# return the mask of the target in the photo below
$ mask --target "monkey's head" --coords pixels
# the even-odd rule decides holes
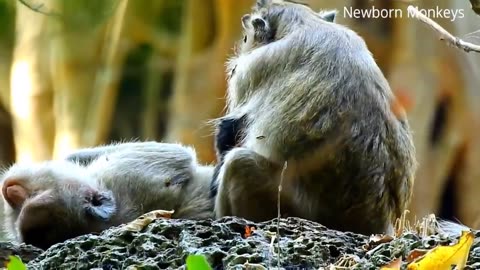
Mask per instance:
[[[310,20],[320,19],[327,22],[334,22],[337,14],[336,10],[315,12],[308,5],[290,0],[258,0],[252,9],[252,13],[242,16],[241,21],[244,33],[243,39],[239,44],[239,53],[244,53],[263,45],[273,42],[281,38],[301,25],[306,23]]]
[[[271,51],[275,50],[277,44],[288,39],[293,34],[305,32],[303,28],[319,29],[322,24],[327,24],[331,27],[335,21],[337,10],[315,12],[308,5],[295,2],[291,0],[257,0],[250,13],[242,16],[241,21],[244,34],[243,38],[237,43],[236,50],[236,54],[228,61],[226,70],[228,83],[229,109],[236,107],[246,95],[248,96],[249,89],[259,84],[263,81],[263,72],[255,72],[256,77],[249,73],[251,65],[255,66],[265,58],[271,57]],[[283,59],[278,59],[278,65],[284,64]]]
[[[50,161],[36,164],[15,164],[2,175],[2,194],[4,199],[5,215],[5,230],[18,241],[33,245],[45,249],[52,245],[80,235],[96,232],[103,230],[106,224],[116,211],[114,197],[108,192],[102,191],[96,188],[95,181],[89,176],[84,168],[74,163],[63,161]]]

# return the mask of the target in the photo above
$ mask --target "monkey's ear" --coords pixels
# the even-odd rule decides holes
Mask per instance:
[[[29,198],[29,193],[27,189],[22,185],[22,181],[17,179],[6,179],[3,183],[2,189],[2,193],[5,200],[13,209],[20,209],[25,201]]]
[[[264,8],[271,4],[272,2],[272,0],[257,0],[256,3],[256,8]]]
[[[84,206],[86,213],[92,217],[96,219],[105,220],[109,220],[113,215],[116,211],[115,199],[114,199],[113,195],[110,191],[106,192],[101,192],[94,190],[91,194],[87,199]]]
[[[245,14],[247,15],[243,15],[241,18],[242,27],[245,29],[248,29],[249,28],[249,24],[251,16],[250,14]]]
[[[337,13],[337,10],[332,10],[328,11],[323,11],[319,12],[319,16],[324,20],[328,22],[335,22],[336,17]]]

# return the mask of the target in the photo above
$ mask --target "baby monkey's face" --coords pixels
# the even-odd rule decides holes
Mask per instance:
[[[13,166],[2,175],[2,195],[5,202],[5,228],[9,234],[19,241],[41,248],[46,249],[52,245],[80,235],[100,231],[104,222],[112,215],[115,209],[114,201],[110,194],[96,190],[93,180],[89,178],[86,170],[78,165],[65,161],[51,161],[37,164],[18,164]]]
[[[275,34],[275,30],[271,26],[266,19],[262,17],[262,13],[254,13],[252,14],[246,14],[241,18],[241,22],[244,34],[243,39],[240,45],[240,53],[245,53],[251,50],[274,41]]]
[[[279,40],[293,32],[298,31],[304,25],[311,21],[320,20],[331,23],[335,21],[336,17],[336,10],[314,12],[308,5],[293,1],[285,0],[257,0],[256,4],[252,9],[251,13],[242,16],[241,23],[243,30],[243,38],[236,43],[236,58],[240,58],[247,55],[252,51],[258,48],[275,42]],[[237,61],[231,61],[227,67],[228,78],[232,78],[235,73]]]

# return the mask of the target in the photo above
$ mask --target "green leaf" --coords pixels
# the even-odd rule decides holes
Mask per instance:
[[[208,263],[206,259],[203,255],[189,255],[186,260],[187,269],[190,270],[210,270],[212,269]]]
[[[9,256],[9,261],[7,264],[7,270],[25,270],[27,269],[25,265],[23,263],[19,257],[15,256]]]

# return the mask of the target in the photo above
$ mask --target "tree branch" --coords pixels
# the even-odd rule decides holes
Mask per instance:
[[[480,0],[470,0],[472,10],[478,15],[480,15]]]
[[[465,51],[466,52],[470,52],[472,51],[480,53],[480,45],[475,44],[467,42],[451,34],[437,23],[420,12],[416,7],[412,6],[408,6],[408,12],[413,15],[413,17],[424,23],[430,27],[440,36],[440,40],[444,41],[449,45],[456,47]]]
[[[60,17],[60,14],[55,12],[45,11],[42,9],[45,7],[43,3],[37,4],[38,5],[31,4],[26,2],[26,0],[18,0],[20,3],[29,9],[35,12],[48,16],[53,16]]]

